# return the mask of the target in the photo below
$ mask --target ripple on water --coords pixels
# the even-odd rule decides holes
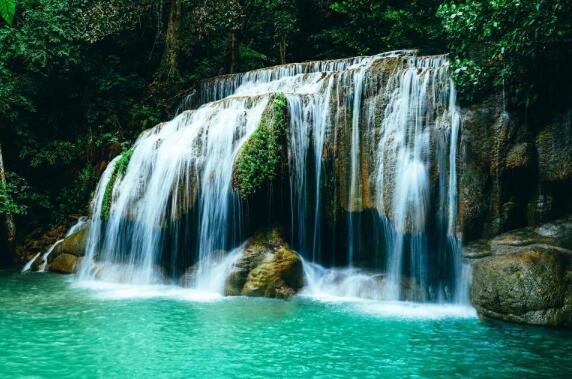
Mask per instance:
[[[428,377],[432,378],[479,377],[511,378],[521,376],[559,378],[572,371],[572,333],[500,323],[484,323],[475,318],[474,311],[462,307],[364,301],[299,297],[289,301],[243,298],[225,299],[168,286],[130,287],[90,283],[76,283],[57,275],[15,275],[0,272],[0,377],[115,378],[135,377],[198,378],[259,378],[274,377],[329,378]]]

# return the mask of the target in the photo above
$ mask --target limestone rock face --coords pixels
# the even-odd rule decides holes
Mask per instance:
[[[52,228],[42,234],[33,234],[17,247],[17,265],[23,265],[39,253],[42,254],[52,245],[64,235],[69,227],[69,225],[62,224]],[[41,260],[37,260],[37,264],[35,261],[35,266],[32,266],[32,271],[36,271],[39,265]]]
[[[572,199],[569,195],[572,190],[572,111],[554,114],[550,119],[538,124],[525,119],[518,114],[504,111],[502,98],[494,95],[479,104],[463,109],[463,121],[459,173],[459,214],[464,240],[469,241],[485,238],[489,239],[508,230],[539,224],[572,213]]]
[[[472,300],[480,316],[508,321],[538,325],[572,327],[572,251],[568,249],[571,245],[572,229],[572,217],[535,228],[527,228],[503,234],[489,241],[482,241],[470,245],[464,252],[466,258],[473,261],[473,280],[471,292]]]
[[[539,160],[539,169],[542,179],[549,181],[572,180],[572,111],[563,118],[565,119],[547,126],[538,134],[535,141],[538,150]]]
[[[289,248],[276,228],[270,231],[256,233],[247,243],[244,253],[233,265],[225,286],[225,295],[234,296],[238,295],[263,297],[287,298],[296,293],[303,285],[303,268],[300,256]]]

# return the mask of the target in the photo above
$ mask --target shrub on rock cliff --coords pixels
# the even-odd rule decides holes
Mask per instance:
[[[105,219],[109,218],[112,199],[112,195],[114,186],[117,179],[125,174],[130,160],[133,152],[133,148],[124,151],[121,155],[115,166],[114,171],[105,189],[105,190],[102,208],[102,217]]]
[[[277,94],[265,111],[259,126],[241,149],[234,164],[233,179],[233,187],[243,197],[248,197],[256,193],[266,183],[271,183],[279,174],[284,163],[285,140],[288,126],[287,99],[283,94]]]
[[[444,33],[448,40],[450,50],[453,56],[453,76],[461,88],[461,94],[466,100],[473,101],[490,93],[491,88],[506,89],[515,96],[508,100],[515,103],[528,104],[539,102],[552,106],[551,101],[565,103],[563,94],[566,90],[564,77],[569,76],[568,70],[561,70],[569,59],[572,30],[572,3],[567,0],[530,1],[512,0],[481,1],[477,0],[445,0],[439,7],[438,14],[442,21]],[[559,87],[562,91],[554,91]]]

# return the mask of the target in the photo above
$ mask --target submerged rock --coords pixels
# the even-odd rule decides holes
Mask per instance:
[[[487,242],[483,241],[470,245],[465,252],[465,257],[473,261],[473,280],[471,294],[472,300],[480,316],[515,322],[539,325],[572,327],[572,254],[570,240],[572,236],[572,218],[568,218],[536,228],[527,228],[503,234]]]
[[[299,255],[288,247],[277,229],[255,234],[247,243],[244,253],[232,266],[230,275],[225,283],[225,295],[234,296],[240,295],[249,296],[258,296],[282,298],[287,298],[299,291],[304,285],[302,261]]]

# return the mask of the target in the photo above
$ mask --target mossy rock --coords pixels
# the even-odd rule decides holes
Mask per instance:
[[[244,198],[249,197],[260,191],[263,186],[272,182],[280,173],[285,171],[284,167],[287,163],[286,157],[287,153],[288,107],[286,97],[282,94],[277,94],[270,102],[263,114],[260,124],[256,130],[243,145],[236,158],[233,167],[233,188]]]
[[[287,298],[293,295],[304,286],[302,261],[299,255],[290,249],[281,236],[278,229],[273,229],[268,231],[256,233],[248,242],[243,255],[234,263],[225,285],[225,295],[232,296],[238,295],[260,297]]]

